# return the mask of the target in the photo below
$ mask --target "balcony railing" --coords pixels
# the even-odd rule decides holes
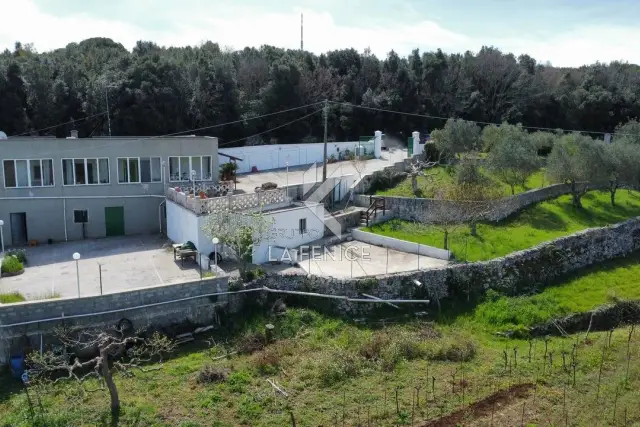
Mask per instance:
[[[198,215],[209,214],[226,210],[239,211],[255,208],[262,206],[264,207],[277,204],[287,203],[291,200],[287,195],[286,188],[280,188],[262,192],[234,195],[230,194],[226,196],[216,197],[208,197],[202,198],[201,193],[189,194],[182,191],[177,191],[176,188],[168,187],[166,193],[166,198],[190,210]]]

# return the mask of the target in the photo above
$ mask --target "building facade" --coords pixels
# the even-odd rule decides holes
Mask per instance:
[[[4,223],[3,231],[5,246],[22,246],[33,240],[41,243],[135,234],[159,233],[166,222],[165,206],[165,191],[168,186],[188,186],[194,183],[218,181],[218,140],[214,137],[154,137],[72,138],[19,137],[0,140],[0,218]]]

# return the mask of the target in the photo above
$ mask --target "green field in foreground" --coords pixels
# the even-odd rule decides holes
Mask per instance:
[[[571,196],[567,195],[529,207],[498,224],[490,223],[477,224],[477,236],[471,236],[468,226],[462,225],[449,232],[449,248],[458,260],[476,261],[492,259],[588,228],[610,225],[640,215],[640,193],[621,190],[616,195],[617,206],[611,207],[608,192],[592,191],[583,196],[583,209],[576,209],[571,202]],[[365,230],[386,236],[441,248],[445,245],[443,231],[433,226],[398,220],[392,220],[365,229]]]
[[[452,183],[454,171],[445,167],[437,167],[427,172],[431,177],[418,176],[418,186],[422,192],[421,197],[430,198],[434,197],[434,192],[441,187]],[[545,171],[541,169],[529,177],[524,186],[519,185],[515,187],[515,193],[518,194],[529,190],[543,187],[551,184],[545,176]],[[393,188],[385,190],[377,191],[375,195],[385,196],[408,197],[415,197],[412,190],[411,178],[406,178]],[[511,196],[511,188],[507,185],[490,176],[487,172],[485,175],[491,180],[493,185],[501,189],[505,196]]]

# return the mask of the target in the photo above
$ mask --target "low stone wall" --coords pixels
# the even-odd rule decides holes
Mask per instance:
[[[56,299],[0,305],[0,364],[5,364],[11,354],[29,345],[39,349],[41,336],[47,339],[54,327],[64,324],[71,324],[83,327],[115,326],[123,317],[130,320],[135,328],[150,326],[162,327],[187,321],[197,324],[209,323],[214,319],[216,307],[226,303],[226,296],[205,296],[214,293],[228,291],[228,277],[221,277],[199,281],[137,289],[123,292],[89,297]]]
[[[466,202],[419,198],[395,197],[384,196],[387,209],[394,211],[394,217],[405,220],[429,223],[454,220],[464,222],[478,218],[477,209],[471,209],[470,205],[478,208],[478,202]],[[481,216],[483,220],[492,221],[499,221],[526,207],[539,202],[556,198],[562,195],[570,193],[570,186],[566,184],[555,184],[539,189],[535,189],[486,204],[486,208],[480,208],[482,212]],[[370,205],[370,196],[358,195],[356,199],[356,206]]]
[[[339,279],[311,276],[271,276],[258,280],[256,284],[280,289],[309,291],[337,295],[359,296],[363,291],[381,298],[398,299],[422,299],[458,301],[470,300],[482,295],[491,288],[507,295],[518,295],[546,285],[551,281],[590,265],[629,254],[640,249],[640,216],[613,226],[586,230],[490,261],[452,265],[439,269],[409,272],[363,279]],[[339,311],[353,314],[370,310],[374,304],[354,303],[337,300],[333,302]],[[423,284],[416,287],[415,280]],[[320,299],[312,299],[313,304]]]
[[[363,242],[378,246],[387,247],[399,251],[427,256],[434,258],[446,260],[450,260],[450,252],[446,250],[425,245],[402,240],[376,234],[355,229],[351,233],[354,239]]]

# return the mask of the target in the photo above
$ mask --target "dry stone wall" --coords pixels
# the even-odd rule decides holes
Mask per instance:
[[[640,249],[640,216],[613,226],[586,230],[490,261],[451,265],[444,268],[410,272],[362,279],[340,279],[301,275],[268,276],[254,282],[251,286],[265,286],[276,289],[294,290],[360,297],[362,293],[368,293],[384,299],[430,299],[434,301],[443,300],[447,303],[470,300],[482,295],[490,288],[507,295],[519,295],[544,286],[566,274],[594,264],[618,257],[622,257]],[[332,306],[342,313],[356,314],[369,311],[374,304],[354,303],[343,300],[331,300]],[[318,298],[312,298],[310,304],[317,305]],[[415,285],[415,279],[420,282],[422,286]]]
[[[465,202],[420,198],[396,197],[384,196],[386,208],[393,212],[395,218],[411,221],[430,223],[434,222],[455,221],[464,222],[477,219],[474,213],[478,209],[469,209],[470,202]],[[562,195],[570,193],[570,186],[566,184],[556,184],[544,188],[532,190],[502,199],[492,203],[490,207],[487,202],[487,208],[482,209],[482,220],[499,221],[526,207],[539,202],[556,198]],[[369,206],[371,196],[358,195],[355,202],[359,206]],[[588,184],[581,184],[582,189]],[[472,203],[476,208],[478,203]]]

